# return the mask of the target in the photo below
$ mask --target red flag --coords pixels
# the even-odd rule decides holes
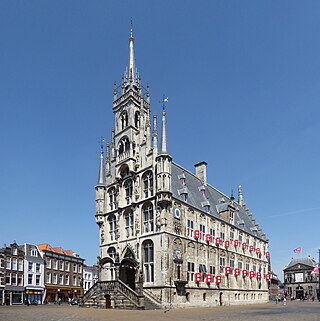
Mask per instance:
[[[303,250],[301,249],[303,248],[299,247],[294,249],[294,253],[299,253]]]
[[[311,273],[314,274],[318,274],[319,272],[319,268],[317,264],[313,269]]]

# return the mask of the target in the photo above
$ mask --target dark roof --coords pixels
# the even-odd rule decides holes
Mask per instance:
[[[224,194],[208,184],[204,186],[200,179],[196,177],[196,176],[179,165],[172,163],[172,187],[173,197],[180,200],[182,203],[186,203],[191,206],[210,215],[215,218],[221,219],[220,213],[227,210],[230,202],[230,197]],[[235,226],[247,233],[265,240],[267,240],[266,236],[261,229],[255,222],[255,220],[250,212],[241,206],[237,202],[233,202],[236,209],[234,221],[235,221]],[[184,201],[182,190],[187,190],[187,201]],[[181,180],[181,175],[184,175],[185,179]],[[184,180],[185,185],[182,184]]]
[[[301,264],[306,265],[311,267],[315,267],[316,265],[316,261],[313,259],[309,257],[305,258],[303,258],[291,259],[291,260],[286,267],[285,270],[298,264]]]

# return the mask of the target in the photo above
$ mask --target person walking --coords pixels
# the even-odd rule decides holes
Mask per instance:
[[[276,304],[278,304],[279,298],[279,296],[277,294],[275,298]]]
[[[284,297],[283,300],[283,305],[286,306],[286,297]]]

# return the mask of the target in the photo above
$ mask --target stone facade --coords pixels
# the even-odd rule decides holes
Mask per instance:
[[[245,204],[241,185],[238,191],[238,202],[232,196],[227,196],[206,182],[206,162],[195,164],[195,175],[174,162],[168,148],[166,129],[166,113],[163,109],[161,120],[160,148],[158,149],[157,115],[151,119],[149,86],[144,92],[141,79],[135,67],[134,48],[134,39],[132,33],[129,39],[129,64],[120,87],[114,86],[114,95],[113,110],[115,118],[115,127],[111,132],[111,143],[106,145],[106,157],[101,146],[99,177],[96,187],[96,222],[99,226],[100,240],[99,276],[101,282],[120,280],[133,290],[159,303],[161,307],[208,306],[263,303],[268,301],[268,288],[269,264],[268,239]]]
[[[314,259],[309,257],[307,258],[292,259],[284,270],[284,290],[286,295],[291,298],[298,299],[311,299],[317,297],[317,289],[319,282],[319,273],[313,273],[313,269],[316,267],[316,263]]]

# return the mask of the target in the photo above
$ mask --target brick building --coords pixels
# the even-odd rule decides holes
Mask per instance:
[[[24,270],[23,266],[24,254],[23,246],[19,246],[15,241],[7,247],[6,243],[3,248],[4,259],[5,263],[5,284],[3,302],[7,305],[23,304],[24,300],[24,286],[23,281],[24,277]]]
[[[4,303],[4,298],[5,280],[5,264],[4,253],[4,249],[0,248],[0,305],[3,305]]]
[[[48,244],[39,244],[38,247],[45,264],[44,280],[45,288],[45,300],[48,302],[57,302],[60,297],[62,302],[66,302],[70,299],[78,300],[83,295],[83,268],[85,260],[71,250],[65,250],[60,247],[53,248]]]
[[[84,265],[83,270],[83,285],[84,293],[86,293],[98,280],[98,270],[97,266],[88,266]]]
[[[42,258],[38,248],[36,245],[25,243],[24,246],[24,279],[25,295],[25,299],[28,304],[42,304],[44,300],[44,259]]]

